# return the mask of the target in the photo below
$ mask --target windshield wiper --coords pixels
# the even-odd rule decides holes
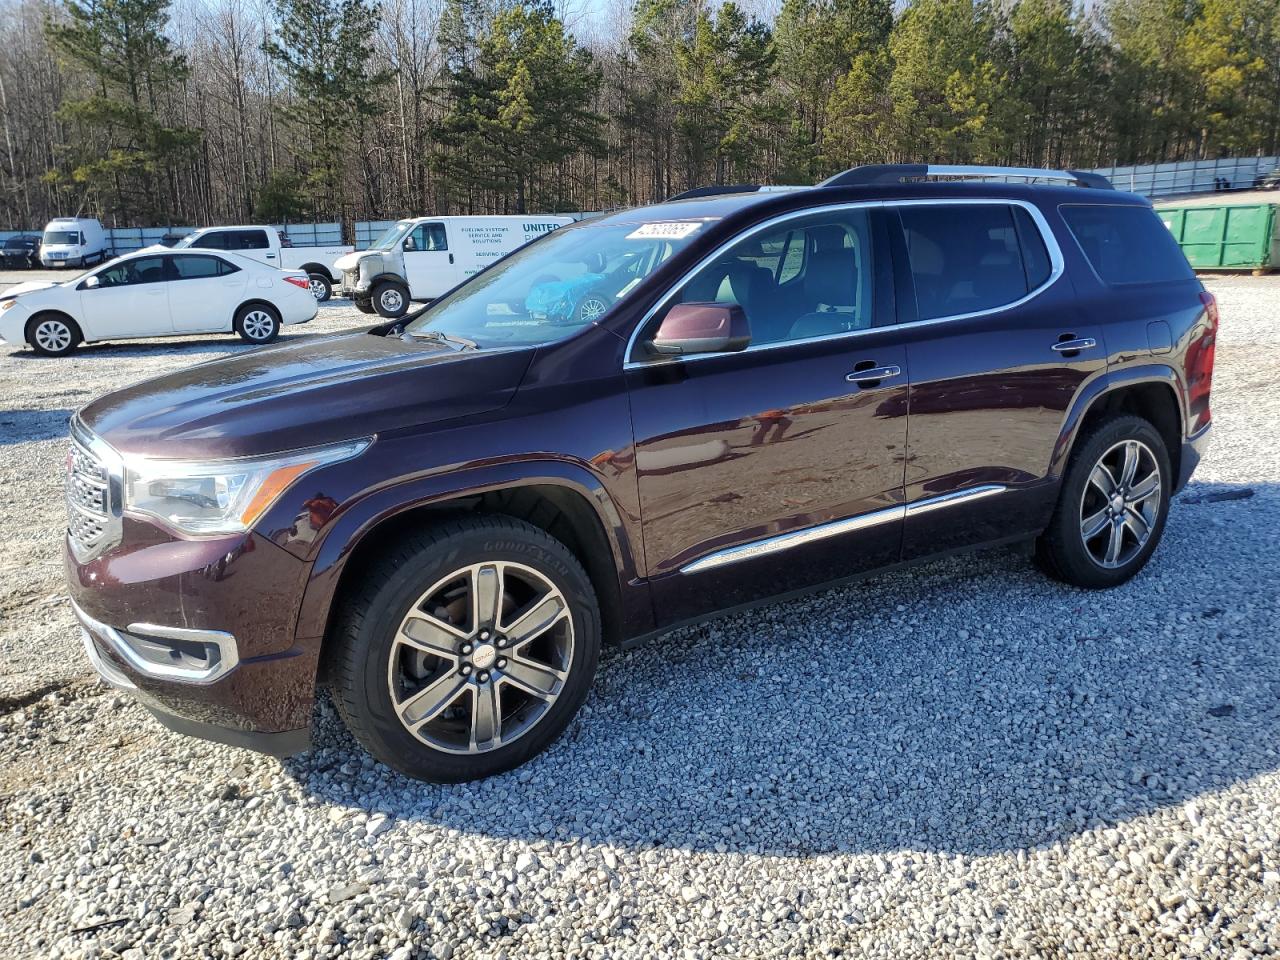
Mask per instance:
[[[415,339],[428,340],[453,346],[460,351],[479,349],[478,344],[474,341],[454,335],[449,335],[437,330],[427,329],[416,331],[406,331],[401,335],[401,339]]]

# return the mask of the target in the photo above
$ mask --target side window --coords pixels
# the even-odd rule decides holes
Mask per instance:
[[[213,232],[199,237],[191,244],[192,248],[224,250],[228,248],[227,241],[229,235],[225,232]]]
[[[444,224],[438,223],[418,224],[418,226],[404,239],[403,249],[408,252],[431,252],[444,251],[448,249]]]
[[[238,269],[227,263],[219,258],[207,256],[176,255],[172,258],[178,279],[201,279],[212,278],[234,272]]]
[[[900,214],[916,295],[920,319],[931,319],[979,312],[1010,304],[1024,297],[1029,289],[1011,206],[1006,204],[956,206],[941,204],[934,206],[902,206]]]
[[[1168,229],[1149,206],[1093,205],[1063,205],[1060,210],[1069,228],[1100,278],[1108,284],[1145,283],[1191,279],[1194,274],[1181,250]]]
[[[445,225],[441,223],[432,223],[424,225],[426,229],[426,238],[427,246],[424,248],[431,251],[446,251],[448,248]]]
[[[742,307],[750,324],[752,345],[797,341],[869,328],[873,323],[871,223],[865,210],[855,210],[801,216],[782,226],[740,240],[686,282],[675,301],[733,303]]]
[[[165,277],[164,257],[156,256],[127,260],[97,274],[101,287],[114,287],[164,281]]]
[[[1029,290],[1035,290],[1048,280],[1052,272],[1052,263],[1041,232],[1035,221],[1025,208],[1015,207],[1013,212]]]
[[[235,232],[236,243],[227,247],[231,249],[254,250],[263,249],[269,249],[270,245],[265,230],[244,230]]]

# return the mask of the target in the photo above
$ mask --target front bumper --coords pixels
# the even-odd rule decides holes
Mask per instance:
[[[125,518],[122,541],[102,555],[80,562],[66,543],[63,554],[68,588],[89,660],[105,682],[134,696],[172,730],[279,755],[307,748],[321,642],[295,640],[297,607],[289,598],[301,598],[308,566],[256,533],[215,540],[182,540],[146,523]]]

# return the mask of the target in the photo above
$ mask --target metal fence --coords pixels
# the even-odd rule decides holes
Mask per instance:
[[[1163,197],[1219,191],[1250,189],[1264,176],[1280,166],[1280,156],[1239,158],[1097,168],[1092,171],[1107,177],[1116,188],[1150,197]]]

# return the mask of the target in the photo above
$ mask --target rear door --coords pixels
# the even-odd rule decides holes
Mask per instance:
[[[86,339],[90,340],[137,336],[165,335],[173,332],[166,279],[166,256],[157,255],[125,259],[93,274],[98,280],[98,287],[87,287],[84,281],[77,285],[81,306],[81,321]]]
[[[912,373],[910,431],[905,481],[908,509],[904,532],[904,560],[1037,531],[1049,520],[1057,483],[1048,473],[1071,400],[1087,381],[1106,372],[1107,356],[1101,325],[1081,311],[1064,271],[1062,253],[1044,217],[1034,206],[1018,201],[919,201],[891,205],[896,268],[903,296],[899,298],[907,353]]]
[[[666,624],[891,563],[900,555],[903,467],[907,430],[907,358],[897,329],[887,324],[893,314],[892,272],[873,237],[882,230],[876,210],[866,207],[802,213],[754,231],[715,255],[668,298],[638,332],[628,367],[645,554],[658,624]],[[746,351],[663,360],[648,356],[642,344],[674,302],[730,302],[742,306],[752,327],[752,342]]]
[[[171,270],[169,287],[169,301],[174,331],[178,333],[224,331],[231,331],[234,311],[243,302],[248,273],[224,259],[210,254],[176,253],[170,256]]]
[[[409,283],[411,299],[428,300],[436,298],[456,285],[458,272],[455,253],[450,249],[450,236],[443,222],[419,223],[401,242],[407,279]]]

